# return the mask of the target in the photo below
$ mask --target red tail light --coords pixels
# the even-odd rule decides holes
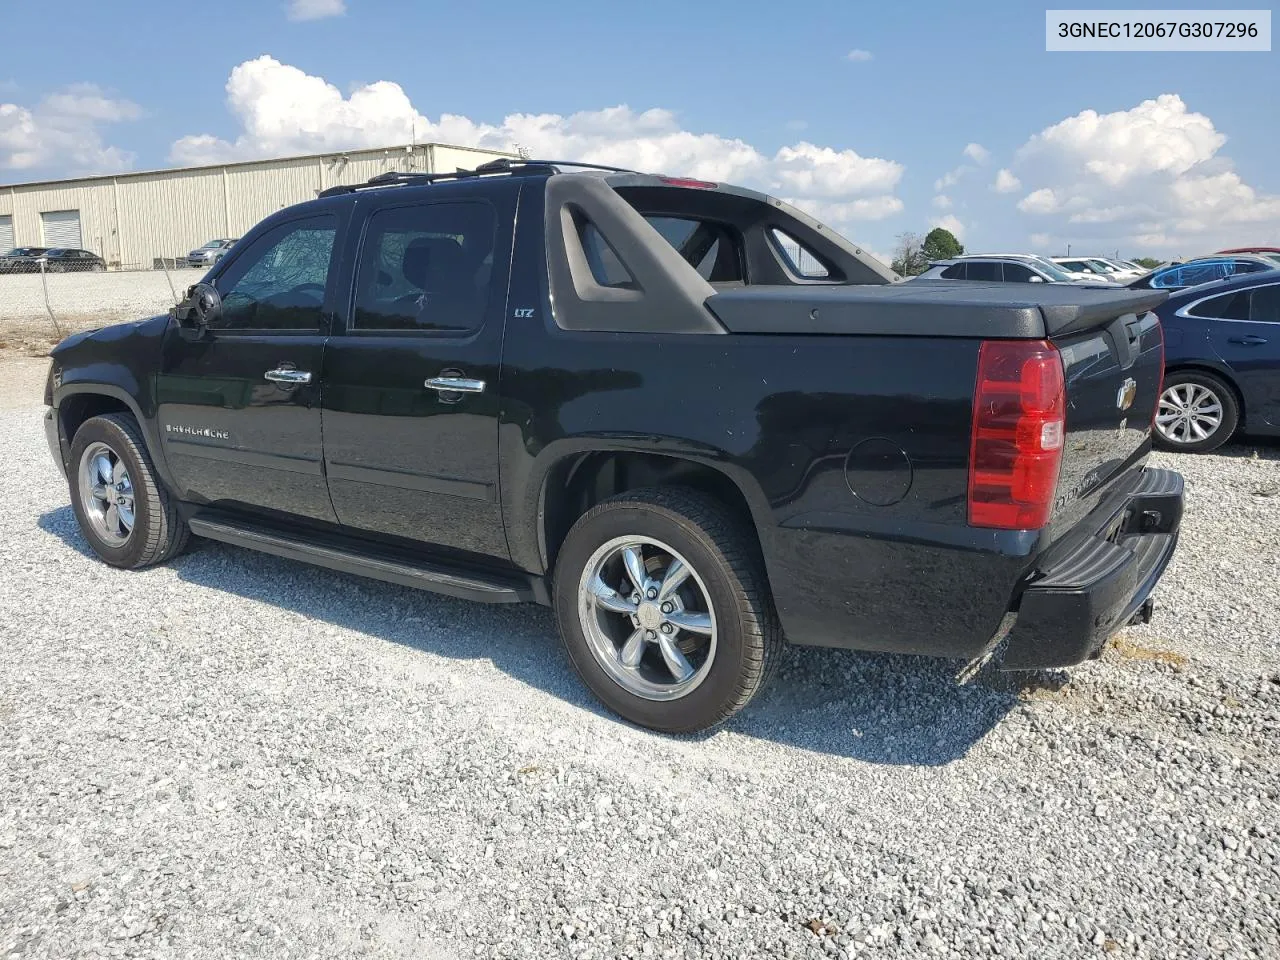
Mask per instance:
[[[1159,373],[1152,414],[1152,425],[1154,429],[1155,419],[1159,412],[1160,400],[1163,390],[1163,382],[1165,374],[1165,359],[1166,353],[1162,322],[1157,320],[1156,328],[1159,338],[1160,359],[1159,368]]]
[[[658,179],[667,185],[679,187],[705,189],[717,187],[717,183],[694,179],[662,176]]]
[[[988,340],[981,344],[974,401],[968,487],[968,518],[971,526],[1006,529],[1040,529],[1047,524],[1052,510],[1064,442],[1065,418],[1065,382],[1060,352],[1048,341],[1016,341]]]

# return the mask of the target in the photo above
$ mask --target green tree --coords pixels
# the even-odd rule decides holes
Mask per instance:
[[[1140,258],[1133,258],[1132,262],[1148,269],[1153,269],[1159,266],[1164,261],[1149,257],[1144,257]]]
[[[951,232],[941,227],[934,227],[926,236],[922,245],[922,253],[926,261],[933,261],[949,259],[957,257],[964,253],[964,247]]]

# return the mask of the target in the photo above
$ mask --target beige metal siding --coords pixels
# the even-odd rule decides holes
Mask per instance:
[[[68,184],[55,187],[25,186],[20,185],[0,191],[0,195],[8,199],[7,210],[12,216],[14,245],[27,246],[44,245],[41,214],[56,211],[79,210],[81,226],[81,246],[106,256],[112,240],[108,211],[103,205],[101,192],[92,186]]]
[[[41,245],[41,212],[80,210],[83,246],[103,256],[112,265],[151,267],[156,259],[180,256],[212,239],[241,236],[260,220],[284,207],[314,198],[322,190],[338,184],[358,184],[387,171],[447,172],[476,165],[506,154],[433,144],[420,144],[237,164],[0,187],[0,216],[11,215],[14,245]]]
[[[119,209],[119,263],[126,265],[150,267],[155,258],[182,256],[211,239],[223,237],[226,230],[221,171],[216,169],[167,174],[149,174],[132,177],[118,177],[115,186]]]

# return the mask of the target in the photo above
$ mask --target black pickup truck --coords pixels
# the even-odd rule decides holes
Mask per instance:
[[[784,642],[957,658],[961,678],[983,668],[1025,669],[1068,666],[1097,655],[1110,633],[1151,613],[1150,595],[1174,549],[1184,501],[1181,476],[1145,466],[1164,363],[1158,292],[1062,286],[903,281],[831,230],[779,200],[728,185],[543,161],[503,161],[450,175],[387,174],[361,186],[338,187],[268,218],[242,238],[170,314],[71,337],[55,349],[45,397],[47,435],[85,538],[107,563],[136,569],[171,558],[193,534],[345,571],[481,601],[553,604],[569,659],[593,692],[626,719],[668,732],[707,728],[740,710],[764,684]]]

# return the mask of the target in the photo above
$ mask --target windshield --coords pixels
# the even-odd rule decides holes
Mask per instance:
[[[203,245],[200,249],[213,249],[222,247],[226,241],[222,240],[212,240]]]
[[[1096,269],[1106,273],[1111,273],[1116,272],[1116,268],[1106,261],[1095,259],[1090,259],[1087,262]]]
[[[1057,282],[1070,282],[1072,278],[1058,265],[1048,259],[1041,257],[1033,257],[1033,261],[1038,268]]]

